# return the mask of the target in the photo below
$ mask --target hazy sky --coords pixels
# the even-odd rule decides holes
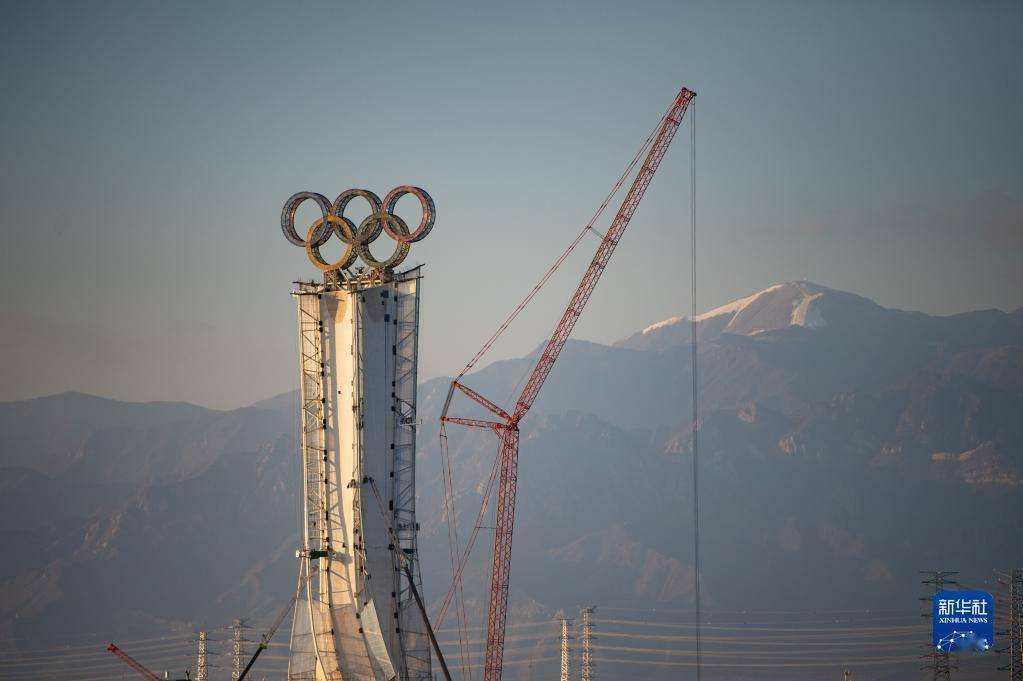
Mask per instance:
[[[315,275],[302,250],[285,243],[278,228],[281,204],[292,192],[371,188],[381,195],[397,184],[415,183],[432,192],[439,216],[432,236],[413,247],[409,262],[425,262],[421,378],[456,372],[583,224],[683,83],[697,91],[699,309],[707,309],[778,282],[803,278],[870,297],[885,305],[945,314],[987,307],[1023,306],[1023,90],[1023,1],[965,2],[472,3],[5,3],[0,28],[2,176],[0,192],[2,319],[0,400],[74,389],[129,400],[180,399],[223,408],[247,404],[293,387],[296,361],[291,280]],[[609,343],[659,319],[688,310],[689,128],[678,137],[577,330],[576,336]],[[521,355],[545,338],[596,244],[589,239],[494,357]]]

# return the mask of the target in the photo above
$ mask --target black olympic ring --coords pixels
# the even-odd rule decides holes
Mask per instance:
[[[289,242],[305,249],[310,260],[319,270],[332,271],[351,268],[358,256],[371,268],[380,271],[392,269],[404,261],[410,250],[410,244],[424,239],[432,230],[435,220],[435,206],[429,194],[421,188],[405,185],[391,190],[382,201],[374,192],[362,189],[351,189],[341,193],[332,203],[322,195],[314,192],[299,192],[290,197],[284,205],[281,219],[282,231]],[[411,232],[402,218],[394,213],[397,202],[408,193],[418,198],[422,209],[422,217],[416,230]],[[321,217],[312,223],[304,239],[297,234],[294,223],[297,209],[306,200],[313,200],[321,210]],[[349,202],[356,197],[362,197],[370,204],[371,212],[357,227],[343,213]],[[386,260],[377,260],[368,247],[385,231],[396,243],[395,251]],[[334,234],[348,247],[338,262],[328,263],[319,250]]]

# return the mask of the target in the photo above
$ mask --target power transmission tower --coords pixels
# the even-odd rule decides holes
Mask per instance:
[[[581,677],[582,681],[593,681],[592,665],[591,649],[592,629],[591,616],[595,609],[593,606],[582,609],[582,650]]]
[[[948,586],[958,584],[954,577],[959,572],[951,571],[920,571],[926,577],[920,582],[928,588],[930,595],[920,599],[926,609],[922,616],[932,618],[934,596],[944,590]],[[921,658],[929,660],[929,664],[920,669],[932,671],[932,681],[950,681],[950,671],[957,668],[952,662],[951,653],[942,651],[931,643],[928,654]]]
[[[998,652],[1008,657],[1007,664],[999,667],[999,671],[1008,671],[1010,681],[1023,681],[1023,569],[1015,569],[1008,573],[999,573],[999,582],[1005,591],[1000,596],[998,609],[1000,625],[997,635],[1008,639],[1007,647],[998,649]]]
[[[844,672],[843,670],[843,681],[852,681],[852,674],[849,670],[845,670]]]
[[[560,618],[561,626],[561,656],[560,681],[571,681],[570,651],[571,652],[569,640],[573,637],[570,634],[570,630],[573,620],[562,617]]]
[[[244,656],[244,643],[249,641],[244,636],[244,630],[250,628],[244,619],[235,619],[231,626],[233,630],[232,649],[232,668],[231,677],[232,681],[238,681],[241,675],[243,667],[245,663]]]
[[[209,681],[207,667],[207,632],[201,630],[198,635],[197,644],[198,648],[197,652],[196,681]]]

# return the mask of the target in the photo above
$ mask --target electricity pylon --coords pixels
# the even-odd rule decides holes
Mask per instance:
[[[209,681],[208,677],[207,660],[207,632],[201,631],[198,633],[197,648],[196,681]]]
[[[593,606],[582,609],[582,648],[581,677],[582,681],[593,681],[591,648],[592,632],[591,616],[595,609]]]
[[[571,651],[569,642],[572,637],[570,634],[570,630],[573,620],[562,617],[560,618],[561,626],[561,656],[560,681],[571,681],[571,674],[570,655]]]
[[[232,668],[231,677],[232,681],[237,681],[241,676],[243,667],[245,663],[244,656],[244,643],[250,641],[244,637],[243,631],[250,628],[244,619],[236,619],[232,624],[233,633],[232,646]]]
[[[959,572],[949,571],[920,571],[926,577],[920,582],[924,585],[930,587],[931,594],[920,599],[926,608],[922,616],[928,618],[932,617],[934,596],[944,590],[948,586],[958,584],[954,577]],[[932,671],[932,681],[950,681],[950,671],[957,668],[952,662],[951,653],[943,651],[930,643],[928,655],[924,655],[922,659],[929,660],[929,664],[920,669]]]
[[[1000,614],[999,620],[1000,624],[997,636],[1007,638],[1007,645],[997,650],[1008,657],[1006,664],[997,668],[1001,671],[1009,671],[1009,681],[1023,681],[1023,569],[1015,569],[1007,573],[999,573],[999,582],[1004,590],[999,599],[999,608],[995,611]]]

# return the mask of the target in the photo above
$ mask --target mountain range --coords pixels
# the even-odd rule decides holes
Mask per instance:
[[[1020,565],[1019,526],[1023,507],[1023,311],[984,310],[942,317],[885,308],[864,298],[808,282],[789,281],[695,317],[664,319],[612,345],[571,340],[523,427],[510,622],[523,625],[589,604],[641,618],[692,608],[692,329],[697,341],[702,602],[708,613],[881,611],[916,616],[922,570],[958,570],[964,583],[993,589],[993,569]],[[0,649],[16,650],[89,637],[144,636],[216,627],[243,615],[268,618],[294,589],[299,514],[295,395],[289,393],[236,410],[218,411],[181,403],[124,403],[74,392],[0,405]],[[451,579],[437,420],[450,378],[437,378],[420,385],[419,482],[420,543],[426,595],[435,610]],[[449,430],[456,517],[463,544],[475,520],[498,444],[487,432]],[[525,357],[494,363],[465,378],[468,385],[491,397],[509,395],[540,349]],[[465,576],[465,597],[470,620],[483,615],[489,538],[485,528]],[[670,667],[650,667],[651,678],[673,678]]]

